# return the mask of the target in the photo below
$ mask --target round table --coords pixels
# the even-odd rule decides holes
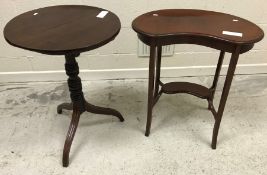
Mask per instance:
[[[213,131],[212,148],[216,150],[217,139],[219,128],[235,70],[238,61],[239,55],[252,49],[255,43],[263,39],[265,33],[258,26],[251,22],[236,16],[210,11],[187,9],[168,9],[164,10],[161,10],[149,12],[138,17],[132,22],[132,27],[137,33],[140,40],[150,46],[148,97],[147,123],[145,135],[149,137],[152,119],[152,109],[162,94],[187,93],[208,100],[209,108],[214,116],[215,122]],[[195,44],[210,47],[221,51],[220,54],[214,79],[212,86],[209,88],[197,84],[186,82],[172,82],[164,84],[160,80],[161,58],[162,46],[172,44]],[[232,53],[232,54],[219,106],[217,112],[215,109],[213,103],[214,95],[216,88],[225,53],[226,52]]]
[[[69,76],[68,83],[70,93],[71,103],[64,103],[58,106],[57,110],[60,115],[62,113],[62,109],[73,110],[72,118],[65,142],[63,153],[63,166],[66,167],[69,163],[69,154],[71,146],[78,124],[80,116],[85,111],[97,114],[113,115],[119,118],[120,122],[124,121],[122,116],[117,110],[95,106],[87,102],[84,97],[82,90],[82,85],[81,80],[78,75],[79,73],[79,68],[75,58],[82,52],[88,51],[97,48],[106,44],[113,40],[119,33],[121,26],[119,18],[113,13],[104,9],[95,7],[75,5],[62,5],[42,8],[27,12],[16,17],[9,22],[5,27],[4,32],[4,36],[7,42],[13,46],[49,55],[65,55],[65,66],[66,74]]]

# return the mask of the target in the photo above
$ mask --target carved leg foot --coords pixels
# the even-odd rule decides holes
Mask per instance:
[[[73,139],[75,135],[76,129],[77,129],[80,117],[80,113],[78,109],[76,108],[75,108],[72,115],[72,118],[67,135],[64,146],[63,155],[63,160],[62,158],[63,166],[63,167],[67,167],[69,164],[69,154],[71,147]]]
[[[58,114],[62,114],[62,110],[64,109],[67,110],[73,110],[73,104],[71,103],[63,103],[57,106],[57,112]]]
[[[89,112],[96,114],[112,115],[118,117],[121,122],[125,121],[124,120],[124,119],[121,114],[121,113],[116,110],[110,108],[106,108],[93,105],[87,102],[86,103],[86,111]]]

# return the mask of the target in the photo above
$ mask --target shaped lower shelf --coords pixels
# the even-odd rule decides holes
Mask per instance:
[[[196,96],[200,98],[207,99],[210,97],[211,92],[208,88],[198,84],[186,82],[169,82],[171,83],[167,83],[162,86],[162,92],[168,94],[185,93],[190,94]]]

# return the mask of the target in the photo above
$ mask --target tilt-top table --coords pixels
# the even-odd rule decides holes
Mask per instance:
[[[62,114],[62,109],[73,110],[72,118],[65,142],[63,153],[63,166],[67,167],[69,163],[69,154],[71,146],[78,124],[80,116],[85,111],[97,114],[113,115],[118,117],[121,122],[125,120],[117,110],[95,106],[86,101],[83,94],[81,80],[78,75],[79,73],[79,68],[75,58],[82,52],[88,51],[97,48],[106,44],[113,40],[119,33],[121,26],[119,18],[113,13],[100,8],[87,6],[65,5],[67,6],[55,6],[38,9],[27,12],[12,19],[6,26],[4,30],[4,35],[7,42],[14,46],[48,55],[65,55],[65,66],[66,74],[69,76],[68,83],[70,93],[71,103],[64,103],[58,106],[57,113]]]
[[[212,148],[216,150],[217,137],[222,117],[232,81],[238,60],[240,54],[244,53],[252,49],[255,43],[260,41],[264,36],[263,31],[256,25],[244,19],[234,16],[222,13],[208,11],[188,9],[168,9],[149,12],[138,17],[133,21],[132,26],[137,33],[140,40],[150,46],[149,75],[147,123],[145,135],[149,137],[152,119],[152,109],[162,94],[186,93],[208,100],[209,108],[214,116],[215,122],[213,131]],[[221,51],[213,83],[211,87],[209,88],[200,85],[187,82],[172,82],[164,84],[160,80],[161,58],[162,46],[171,44],[195,44],[210,47]],[[219,106],[217,112],[214,107],[213,104],[214,95],[225,53],[226,52],[232,53],[232,54]]]

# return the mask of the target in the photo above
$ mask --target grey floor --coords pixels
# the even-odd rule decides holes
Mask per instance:
[[[223,118],[218,140],[217,150],[211,150],[210,145],[214,120],[212,115],[207,109],[207,102],[192,96],[183,94],[175,95],[163,95],[153,112],[154,116],[152,125],[151,136],[148,138],[144,136],[144,131],[146,120],[147,80],[87,81],[83,83],[84,93],[88,101],[94,104],[114,108],[120,111],[127,121],[120,123],[115,117],[90,114],[86,112],[82,115],[70,155],[70,167],[62,168],[61,160],[63,144],[70,121],[71,112],[65,112],[61,115],[56,114],[56,105],[69,100],[67,85],[63,82],[18,83],[0,84],[0,175],[34,174],[59,175],[63,174],[78,175],[88,174],[95,175],[144,175],[170,175],[174,174],[185,175],[195,174],[200,175],[267,175],[267,169],[267,75],[255,75],[253,76],[236,76],[234,80]],[[210,85],[213,77],[193,77],[191,78],[163,79],[164,82],[173,81],[187,81]],[[223,83],[220,83],[216,95],[217,100],[220,96]]]

